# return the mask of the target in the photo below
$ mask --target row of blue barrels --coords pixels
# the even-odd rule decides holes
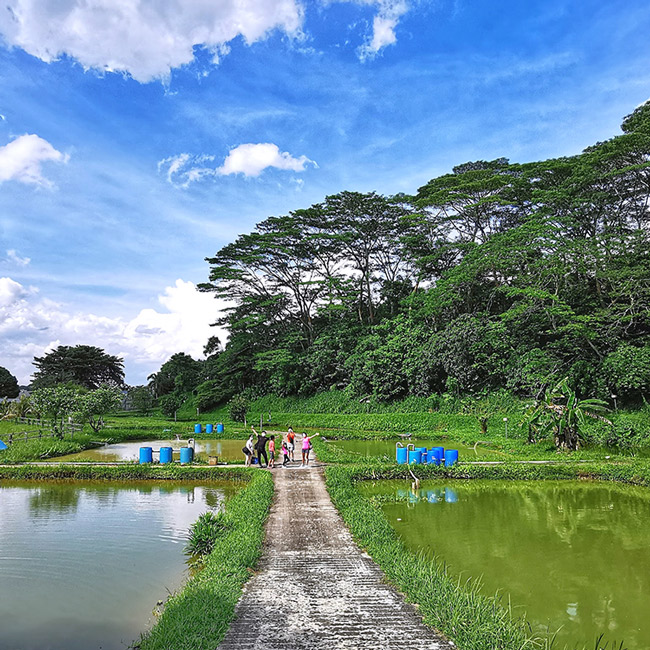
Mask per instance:
[[[141,447],[139,451],[139,463],[142,464],[153,463],[153,449],[150,447]],[[159,463],[164,464],[171,463],[173,459],[173,447],[161,447],[159,451]],[[180,460],[181,464],[187,464],[192,462],[194,457],[194,449],[190,447],[184,447],[180,449]]]
[[[221,422],[216,425],[216,434],[220,434],[224,433],[224,426]],[[214,430],[213,424],[205,424],[205,433],[212,434]],[[194,425],[194,433],[202,433],[202,426],[199,422]]]
[[[425,447],[419,447],[415,448],[413,444],[407,447],[401,446],[401,442],[396,444],[396,460],[398,464],[430,464],[451,466],[458,462],[459,456],[459,451],[450,449],[446,450],[442,447],[434,447],[429,450]]]

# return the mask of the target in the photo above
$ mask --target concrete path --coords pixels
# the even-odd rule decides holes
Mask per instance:
[[[276,467],[274,471],[275,495],[267,527],[266,540],[259,571],[247,584],[235,611],[236,617],[226,637],[219,650],[332,650],[343,649],[446,650],[456,647],[424,625],[413,607],[384,582],[383,574],[375,563],[357,547],[334,507],[325,488],[322,468],[317,462],[307,468],[293,466],[288,468]]]

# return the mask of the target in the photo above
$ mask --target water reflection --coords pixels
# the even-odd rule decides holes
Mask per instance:
[[[84,650],[101,647],[105,650],[123,650],[147,628],[155,602],[166,597],[181,585],[186,575],[186,558],[183,551],[189,528],[203,511],[220,508],[241,485],[225,482],[205,485],[174,482],[92,483],[1,481],[0,486],[0,647],[24,650]]]
[[[506,482],[477,480],[449,482],[424,481],[419,490],[409,490],[404,483],[386,482],[362,486],[362,492],[385,497],[379,500],[388,519],[410,548],[435,554],[446,564],[452,577],[482,578],[482,591],[490,596],[500,590],[506,603],[510,600],[519,611],[526,610],[539,633],[560,628],[557,647],[594,646],[596,637],[603,632],[609,644],[623,640],[628,650],[647,650],[650,646],[650,627],[647,622],[650,598],[650,489],[596,482]]]

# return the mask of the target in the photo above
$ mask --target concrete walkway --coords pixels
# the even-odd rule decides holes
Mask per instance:
[[[307,468],[294,466],[274,469],[275,495],[267,527],[266,540],[259,571],[247,584],[235,612],[236,617],[226,637],[219,650],[328,650],[343,649],[446,650],[456,647],[424,625],[413,607],[384,582],[383,574],[375,563],[357,547],[334,507],[325,488],[322,468],[317,462]],[[296,444],[297,458],[300,447]]]

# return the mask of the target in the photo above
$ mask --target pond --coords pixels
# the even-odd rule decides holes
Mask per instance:
[[[404,445],[412,443],[417,447],[421,446],[429,448],[439,446],[449,449],[455,449],[459,451],[459,460],[474,460],[483,459],[500,460],[507,456],[498,450],[484,445],[470,446],[451,440],[428,440],[410,439],[401,441]],[[387,456],[395,461],[396,455],[396,446],[397,440],[329,440],[328,444],[350,453],[368,457],[372,456],[376,457]]]
[[[481,578],[483,594],[493,595],[499,590],[506,603],[511,600],[515,613],[525,611],[535,630],[542,633],[559,629],[557,647],[595,647],[595,638],[603,632],[605,640],[623,642],[628,650],[647,650],[650,646],[650,526],[650,489],[599,482],[509,482],[477,481],[424,481],[420,490],[413,492],[406,481],[359,484],[364,495],[390,495],[382,508],[388,520],[410,548],[434,554],[447,565],[449,574],[455,578]]]
[[[227,481],[202,484],[172,482],[104,483],[88,482],[19,482],[2,480],[0,487],[0,647],[15,650],[88,650],[96,647],[105,650],[125,650],[152,622],[152,611],[158,602],[182,585],[188,575],[184,547],[189,526],[206,510],[219,511],[225,503],[243,485]]]
[[[72,462],[83,461],[108,462],[139,461],[139,449],[144,446],[151,447],[156,452],[162,447],[173,447],[173,460],[180,460],[180,447],[187,447],[187,441],[169,440],[151,440],[147,441],[131,441],[108,445],[56,458],[56,462]],[[246,440],[216,439],[214,440],[196,440],[195,447],[196,458],[207,462],[209,456],[217,456],[220,461],[231,461],[235,460],[244,461],[242,450]],[[158,461],[158,453],[154,453],[154,461]]]

